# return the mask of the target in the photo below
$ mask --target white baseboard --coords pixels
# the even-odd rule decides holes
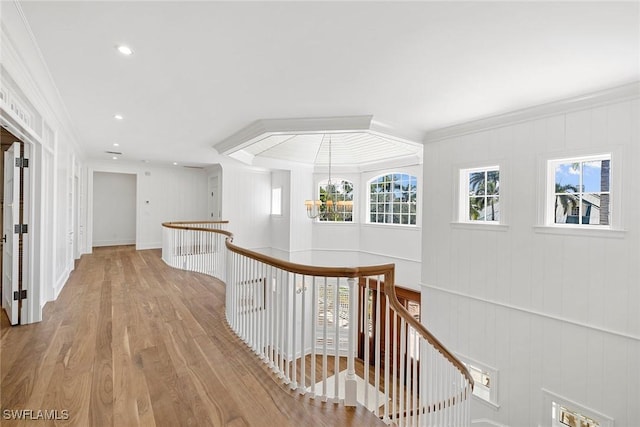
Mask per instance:
[[[162,249],[162,242],[159,242],[155,243],[137,243],[136,246],[136,250],[158,249]]]
[[[94,239],[93,246],[96,247],[112,246],[127,245],[132,245],[136,243],[134,239],[119,239],[117,240],[113,240],[95,241]]]
[[[53,290],[54,290],[53,300],[57,299],[61,291],[65,285],[69,278],[70,274],[70,270],[66,269],[63,273],[57,280]]]

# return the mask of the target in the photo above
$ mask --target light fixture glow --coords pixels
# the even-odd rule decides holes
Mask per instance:
[[[114,148],[115,147],[117,147],[121,144],[117,143],[113,143]]]
[[[112,157],[113,160],[117,160],[119,158],[115,156]]]
[[[178,165],[178,163],[177,162],[173,162],[173,165]]]
[[[124,117],[120,114],[115,114],[114,117],[114,119],[119,120],[123,120]]]
[[[329,160],[328,177],[324,200],[305,200],[304,203],[307,215],[310,219],[329,220],[337,215],[349,213],[353,210],[353,200],[341,200],[338,198],[346,196],[336,194],[336,184],[332,182],[331,178],[332,166],[332,144],[331,137],[329,134],[328,141]],[[324,144],[325,134],[320,144]]]
[[[129,56],[133,54],[133,50],[129,47],[125,45],[119,45],[118,47],[117,45],[117,50],[122,54],[126,56]]]

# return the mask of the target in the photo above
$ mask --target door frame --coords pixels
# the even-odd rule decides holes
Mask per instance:
[[[380,329],[381,334],[380,338],[381,352],[378,356],[374,350],[375,346],[376,315],[371,320],[371,326],[374,333],[369,337],[367,337],[368,331],[364,331],[364,323],[362,317],[365,312],[364,306],[367,302],[367,297],[365,294],[367,278],[360,278],[358,289],[358,304],[359,322],[357,345],[357,357],[364,360],[365,346],[369,346],[369,358],[371,366],[375,363],[376,357],[380,357],[381,366],[383,366],[385,358],[384,349],[386,348],[385,341],[385,327],[388,320],[385,318],[386,310],[386,294],[384,291],[384,282],[369,278],[368,285],[369,292],[376,292],[380,286],[380,305],[378,308],[376,298],[373,299],[373,313],[380,309]],[[411,302],[421,305],[421,293],[418,291],[402,287],[395,285],[396,295],[401,304],[405,305]],[[394,336],[397,340],[390,348],[392,353],[399,357],[400,342],[398,341],[400,330],[394,332]],[[406,340],[404,345],[409,346]]]
[[[39,173],[39,166],[36,155],[37,149],[40,145],[40,139],[31,131],[25,128],[9,114],[0,107],[0,125],[24,143],[24,157],[29,159],[29,166],[25,170],[23,185],[23,222],[28,225],[29,231],[23,235],[22,280],[22,290],[27,290],[27,298],[23,302],[19,315],[20,325],[42,321],[41,290],[40,283],[36,283],[32,260],[34,259],[36,247],[40,246],[42,230],[37,227],[38,221],[43,214],[42,212],[36,213],[33,208],[33,195],[36,194],[37,177]]]

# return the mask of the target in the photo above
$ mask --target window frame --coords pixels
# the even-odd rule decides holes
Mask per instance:
[[[470,372],[471,370],[470,365],[488,376],[490,380],[490,387],[486,387],[483,385],[476,382],[472,396],[479,401],[488,405],[497,411],[500,407],[498,400],[499,370],[495,368],[460,354],[455,354]],[[480,389],[488,389],[488,398],[480,394]]]
[[[613,152],[603,152],[596,154],[581,155],[557,157],[551,158],[546,160],[546,184],[544,194],[544,226],[560,229],[591,230],[616,230],[619,224],[619,217],[615,214],[618,210],[614,205],[615,201],[616,185],[614,185],[614,178],[616,174],[614,170]],[[582,163],[593,161],[602,161],[609,160],[609,225],[574,223],[556,223],[556,208],[555,204],[556,200],[556,166],[569,163]],[[569,194],[589,194],[589,192],[581,191]],[[582,180],[583,174],[582,169],[580,172],[580,180]],[[583,208],[578,205],[579,211]],[[581,221],[581,215],[579,215]]]
[[[496,163],[492,163],[485,166],[464,167],[459,169],[458,215],[457,222],[464,224],[477,224],[483,226],[500,225],[504,225],[503,208],[503,196],[502,185],[500,185],[497,195],[500,205],[499,220],[473,220],[469,218],[470,200],[469,183],[471,174],[480,172],[489,173],[487,172],[497,171],[500,177],[498,182],[502,181],[503,175],[503,171],[500,164]],[[485,193],[484,198],[488,197]]]
[[[351,197],[351,201],[353,202],[351,212],[351,220],[347,221],[347,220],[338,221],[334,220],[323,220],[319,217],[314,219],[314,223],[342,224],[352,224],[356,223],[356,202],[355,204],[356,196],[356,186],[355,182],[349,179],[337,177],[331,179],[332,184],[336,186],[336,183],[348,182],[352,186]],[[317,198],[316,200],[321,200],[321,187],[328,184],[329,178],[318,181],[316,184]],[[343,215],[347,213],[346,210],[343,212],[341,212]]]
[[[398,226],[403,227],[416,228],[420,226],[419,204],[420,196],[420,181],[418,175],[412,173],[407,171],[385,171],[385,172],[377,174],[366,181],[366,201],[365,224],[377,226]],[[372,221],[371,218],[372,213],[371,209],[372,203],[372,198],[371,185],[377,180],[382,177],[396,175],[407,176],[410,184],[412,180],[415,180],[415,213],[410,213],[411,207],[408,208],[407,217],[407,223],[383,222]],[[387,213],[386,211],[383,215],[389,214],[393,216],[393,212]],[[414,223],[410,223],[412,215],[414,218]],[[392,210],[395,203],[391,202]],[[411,196],[411,190],[409,190],[409,199]],[[396,203],[401,206],[401,201]],[[392,184],[396,181],[392,178]],[[403,211],[398,213],[402,215]],[[411,201],[405,203],[411,203]]]
[[[541,417],[542,425],[548,425],[554,427],[565,427],[568,425],[559,421],[557,415],[554,419],[554,405],[561,406],[576,412],[583,416],[587,417],[598,422],[599,427],[614,427],[614,419],[596,410],[589,408],[584,405],[569,399],[546,389],[542,388],[542,401],[543,401]]]
[[[270,214],[273,216],[282,216],[282,187],[275,187],[271,189],[271,207]],[[276,196],[277,193],[277,198]]]

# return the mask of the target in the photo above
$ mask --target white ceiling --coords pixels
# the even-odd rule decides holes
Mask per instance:
[[[422,156],[422,146],[411,144],[377,135],[361,132],[323,134],[321,133],[304,134],[272,135],[268,136],[247,147],[244,151],[251,155],[282,160],[299,163],[322,165],[359,165],[375,163],[390,159],[409,158],[419,161]]]
[[[462,122],[640,80],[640,11],[638,2],[309,2],[160,2],[28,1],[20,3],[83,145],[90,157],[107,158],[104,150],[113,150],[114,141],[127,159],[200,164],[217,162],[220,158],[212,146],[257,119],[369,115],[412,133],[421,133]],[[130,45],[136,54],[124,58],[113,47],[121,42]],[[117,123],[112,116],[118,111],[126,119]],[[292,151],[281,145],[280,150],[290,157]]]

